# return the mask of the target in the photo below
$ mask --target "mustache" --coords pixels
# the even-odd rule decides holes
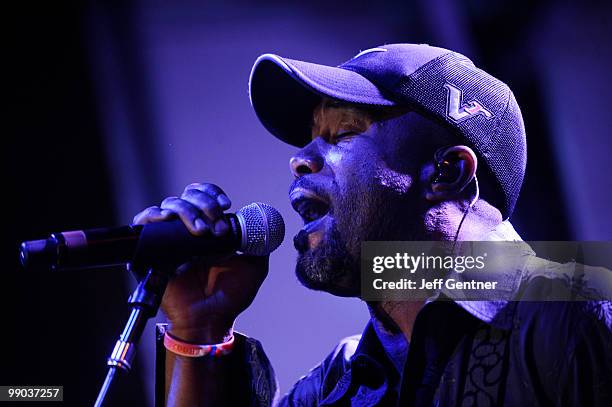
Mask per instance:
[[[330,202],[330,195],[326,189],[320,184],[315,182],[311,179],[305,177],[301,177],[295,179],[291,184],[288,192],[290,196],[295,189],[299,188],[311,191],[316,195],[324,199],[328,202]]]

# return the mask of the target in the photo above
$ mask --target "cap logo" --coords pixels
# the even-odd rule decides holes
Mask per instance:
[[[352,58],[350,59],[353,60],[366,54],[368,54],[374,52],[387,52],[388,50],[384,48],[376,47],[377,48],[372,48],[364,50],[360,52]]]
[[[446,116],[455,122],[459,123],[476,116],[482,115],[487,119],[491,119],[494,115],[479,102],[475,100],[463,103],[463,98],[462,91],[453,85],[445,82],[444,87],[447,91]]]

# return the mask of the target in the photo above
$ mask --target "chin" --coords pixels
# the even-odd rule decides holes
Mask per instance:
[[[301,284],[306,287],[313,290],[327,292],[333,295],[344,297],[358,297],[360,294],[360,286],[359,275],[355,276],[352,271],[344,270],[336,268],[328,268],[332,263],[326,261],[322,264],[318,262],[314,263],[307,254],[300,254],[296,266],[296,275]]]
[[[298,252],[298,257],[296,265],[296,275],[301,284],[310,289],[327,292],[333,295],[345,297],[356,297],[360,295],[360,276],[359,263],[347,250],[336,228],[331,225],[326,229],[323,239],[314,247],[310,247],[307,232],[301,231],[294,239],[294,243]]]

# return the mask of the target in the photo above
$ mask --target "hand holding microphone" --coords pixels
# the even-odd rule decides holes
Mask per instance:
[[[188,342],[201,343],[220,343],[232,330],[235,318],[251,304],[268,273],[268,255],[258,256],[243,254],[236,254],[219,260],[202,257],[190,261],[180,266],[168,285],[161,306],[169,320],[171,334]],[[193,235],[205,235],[209,233],[221,237],[231,233],[231,228],[222,212],[230,208],[231,202],[223,190],[216,185],[205,183],[195,183],[187,186],[180,198],[176,197],[166,198],[159,207],[149,207],[134,217],[134,224],[141,224],[165,221],[178,217]]]
[[[189,342],[202,343],[218,343],[231,332],[235,318],[251,304],[268,271],[268,255],[280,245],[284,236],[284,224],[281,216],[275,209],[265,204],[255,203],[246,206],[233,214],[223,212],[231,207],[230,199],[220,187],[205,182],[187,185],[181,197],[168,197],[158,206],[149,207],[135,216],[133,225],[114,228],[84,230],[52,234],[49,239],[25,242],[21,246],[21,260],[26,268],[76,269],[129,262],[137,269],[152,267],[175,270],[166,288],[161,307],[169,318],[171,332],[177,337]]]

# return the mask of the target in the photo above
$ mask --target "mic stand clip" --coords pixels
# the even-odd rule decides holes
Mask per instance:
[[[94,406],[98,407],[102,406],[117,370],[118,369],[127,373],[131,370],[136,350],[136,345],[140,338],[148,320],[156,315],[165,291],[169,278],[168,274],[160,271],[156,268],[150,268],[135,290],[128,299],[128,303],[131,309],[131,313],[119,338],[110,356],[107,361],[109,368],[106,378],[100,390]]]

